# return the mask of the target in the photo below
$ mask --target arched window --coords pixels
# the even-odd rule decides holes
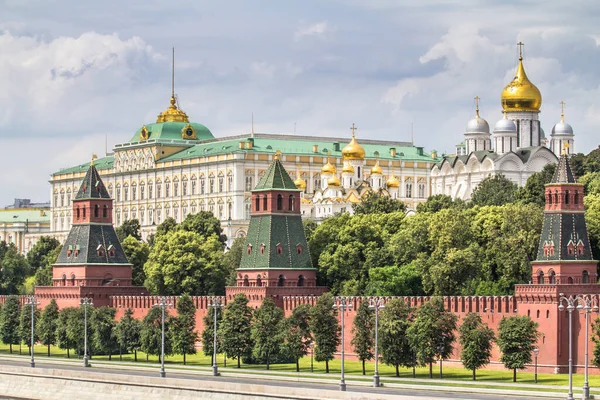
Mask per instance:
[[[247,249],[247,254],[250,255],[252,250],[252,245],[250,244],[248,244]]]
[[[539,271],[538,276],[538,284],[544,284],[544,275],[543,271]]]
[[[540,318],[540,310],[537,310],[536,314],[538,319]]]
[[[66,286],[66,279],[67,279],[65,274],[63,274],[62,277],[62,286]]]
[[[569,192],[568,189],[565,193],[565,204],[569,204]]]
[[[554,195],[554,203],[558,204],[559,203],[558,192],[559,191],[555,190]]]
[[[551,284],[556,284],[556,275],[554,271],[550,271],[549,274],[548,283]]]
[[[76,219],[79,220],[80,216],[80,210],[78,206],[76,209]]]
[[[94,217],[97,218],[99,217],[99,206],[96,204],[94,207]]]
[[[551,191],[548,191],[547,197],[547,201],[549,205],[552,205],[552,196]]]
[[[304,283],[305,279],[303,275],[301,275],[298,277],[297,286],[300,287],[304,286]]]
[[[294,196],[292,195],[290,195],[289,198],[288,210],[290,211],[294,211]]]
[[[73,274],[71,274],[70,280],[71,280],[70,284],[72,285],[70,286],[75,286],[75,275]]]
[[[278,279],[278,283],[277,286],[281,287],[285,286],[285,279],[284,275],[280,275]]]
[[[282,210],[283,208],[283,196],[280,194],[278,194],[277,197],[277,210]]]
[[[586,284],[589,283],[589,272],[586,270],[584,270],[582,274],[582,283]]]
[[[255,210],[258,211],[260,210],[260,200],[259,196],[256,196],[255,201]]]
[[[247,287],[248,285],[249,287],[249,280],[248,275],[245,275],[244,277],[243,286]]]
[[[568,277],[567,283],[569,284],[573,284],[574,282],[574,281],[572,277]]]
[[[86,216],[86,208],[85,206],[81,209],[83,209],[83,217],[85,220]]]
[[[574,203],[575,205],[579,204],[579,194],[577,190],[576,189],[574,196]]]
[[[103,209],[103,217],[106,218],[107,218],[108,214],[108,208],[105,204],[104,206]]]
[[[263,198],[263,211],[266,211],[268,207],[267,199],[267,195],[264,195]]]
[[[256,279],[256,286],[260,287],[262,286],[262,282],[261,277],[259,274]]]

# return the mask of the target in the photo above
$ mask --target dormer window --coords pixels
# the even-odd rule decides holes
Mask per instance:
[[[265,250],[265,246],[266,248],[265,244],[261,244],[260,247],[260,254],[264,254]]]
[[[67,257],[71,257],[73,252],[73,248],[72,245],[69,245],[67,251]]]
[[[281,243],[278,243],[276,246],[276,250],[277,254],[283,254],[283,247]]]
[[[109,257],[115,257],[115,248],[112,244],[110,245],[109,245],[107,249]]]
[[[567,251],[569,255],[574,255],[575,253],[575,246],[572,241],[570,241],[567,246]]]
[[[299,243],[296,247],[296,250],[297,254],[302,254],[303,252],[303,246],[300,244]]]
[[[584,253],[584,247],[582,241],[579,241],[577,245],[576,250],[578,255],[583,255]]]
[[[247,249],[247,254],[250,255],[252,250],[252,245],[250,244],[248,244]]]
[[[97,247],[96,252],[97,250],[97,255],[100,257],[104,257],[105,255],[105,250],[102,244],[99,244]]]

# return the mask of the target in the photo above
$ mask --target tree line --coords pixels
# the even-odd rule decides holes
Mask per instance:
[[[461,346],[460,357],[465,368],[472,371],[475,380],[476,371],[489,363],[493,344],[497,343],[502,353],[501,362],[515,372],[531,363],[531,354],[538,337],[537,324],[526,316],[504,317],[500,323],[498,336],[485,324],[478,313],[468,313],[457,330],[458,316],[445,310],[442,298],[434,297],[419,308],[410,307],[400,298],[391,298],[380,312],[378,333],[381,362],[393,366],[398,377],[400,367],[411,368],[428,365],[431,378],[433,364],[440,360],[446,360],[453,354],[457,339]],[[333,308],[336,298],[328,293],[319,297],[314,305],[303,304],[296,307],[287,318],[271,297],[266,297],[259,308],[255,310],[248,306],[248,299],[242,294],[238,295],[223,309],[217,307],[217,353],[236,360],[239,369],[242,362],[249,364],[265,364],[267,369],[274,363],[294,363],[299,372],[299,360],[310,353],[316,361],[325,362],[326,373],[341,343],[338,311]],[[88,355],[107,355],[110,361],[113,355],[133,354],[136,362],[138,352],[161,357],[161,308],[153,307],[140,321],[133,317],[133,310],[127,309],[119,320],[115,319],[116,309],[111,307],[89,308],[88,328]],[[185,365],[187,355],[196,354],[196,342],[201,342],[204,355],[213,356],[214,340],[214,309],[210,307],[204,318],[202,334],[196,331],[196,310],[191,296],[186,294],[177,298],[175,315],[167,315],[165,322],[165,356],[181,354]],[[57,346],[71,356],[71,350],[79,357],[83,354],[85,328],[82,307],[67,307],[60,310],[53,299],[43,310],[35,308],[34,342],[47,346],[48,357],[52,346]],[[31,328],[31,305],[20,305],[18,296],[9,296],[0,310],[0,339],[13,351],[13,346],[25,344],[30,352]],[[366,298],[362,298],[352,325],[352,348],[362,363],[364,375],[366,362],[374,360],[374,312]]]

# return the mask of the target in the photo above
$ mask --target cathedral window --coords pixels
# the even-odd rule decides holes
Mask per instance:
[[[552,205],[552,196],[551,191],[548,191],[547,196],[547,201],[549,205]]]
[[[303,275],[301,275],[298,277],[297,286],[299,287],[303,287],[304,285],[304,283],[305,279]]]
[[[76,219],[79,220],[80,218],[80,211],[79,207],[76,207]]]
[[[290,211],[294,211],[294,206],[295,200],[293,195],[291,195],[289,196],[288,205],[288,210]]]
[[[248,275],[245,275],[244,278],[243,282],[243,286],[248,287],[249,285],[249,279]]]
[[[277,197],[277,210],[282,210],[283,208],[283,196],[280,194],[278,194]]]
[[[261,287],[262,285],[262,280],[260,275],[258,275],[256,279],[256,286]]]
[[[278,279],[278,283],[277,286],[281,287],[285,286],[285,279],[284,275],[280,275]]]
[[[543,271],[539,271],[538,276],[538,282],[536,283],[540,284],[544,284],[544,275]]]
[[[557,204],[559,203],[558,191],[556,190],[555,189],[554,196],[554,203]]]
[[[550,284],[556,284],[556,275],[554,271],[550,271],[549,273],[548,282]]]
[[[82,208],[83,219],[86,219],[86,207],[85,206],[83,207]]]

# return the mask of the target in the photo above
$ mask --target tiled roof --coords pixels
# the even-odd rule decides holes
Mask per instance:
[[[56,264],[128,264],[127,258],[116,235],[113,225],[81,224],[83,225],[73,225],[57,260]],[[98,255],[99,245],[103,248],[103,256]],[[109,251],[112,245],[114,248],[114,256],[110,256]]]
[[[259,182],[253,190],[254,191],[275,190],[279,189],[288,190],[301,191],[296,186],[278,158],[276,158],[271,164]]]
[[[576,180],[570,166],[567,155],[562,155],[560,158],[553,177],[550,183],[576,183]]]
[[[580,260],[593,260],[588,235],[584,213],[545,213],[543,226],[538,250],[537,261],[558,260],[565,260],[569,261]],[[569,254],[568,247],[571,241],[575,249],[580,242],[583,247],[583,254],[578,254],[577,250]],[[554,253],[548,252],[544,253],[544,247],[545,243],[554,247]]]
[[[88,170],[85,176],[75,197],[75,200],[90,199],[110,199],[110,196],[99,174],[94,165],[90,165]]]

